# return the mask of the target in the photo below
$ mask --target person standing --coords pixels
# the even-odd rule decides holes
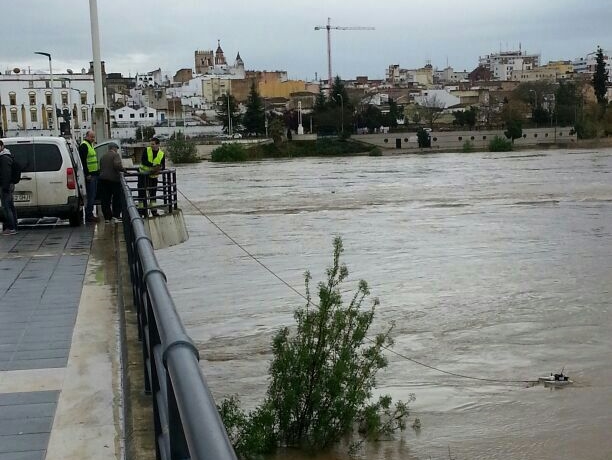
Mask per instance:
[[[17,215],[15,207],[13,194],[15,185],[12,180],[13,165],[15,161],[14,157],[8,149],[4,145],[3,141],[0,140],[0,176],[1,200],[4,216],[4,229],[1,234],[4,235],[12,235],[17,233]]]
[[[97,157],[97,153],[93,146],[95,139],[95,134],[92,130],[88,130],[79,148],[79,152],[86,180],[86,185],[87,201],[85,211],[86,222],[98,222],[98,218],[93,213],[97,191],[97,184],[99,176],[99,161]]]
[[[102,211],[106,223],[110,223],[111,219],[115,222],[119,222],[121,215],[121,194],[122,192],[120,180],[120,172],[125,172],[120,155],[118,151],[119,147],[116,143],[111,142],[108,146],[108,150],[100,159],[100,172],[98,186],[98,191],[101,201]]]
[[[139,204],[140,207],[146,207],[146,200],[149,200],[148,206],[153,206],[156,201],[156,190],[158,182],[158,175],[159,171],[165,169],[165,154],[160,147],[160,140],[156,137],[152,137],[151,144],[143,153],[139,170],[138,184],[140,201]],[[158,214],[157,209],[152,209],[151,214],[156,217]]]

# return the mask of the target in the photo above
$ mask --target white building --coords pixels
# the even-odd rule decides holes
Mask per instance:
[[[456,83],[467,80],[470,73],[466,71],[460,72],[454,71],[453,67],[447,67],[442,70],[437,70],[434,72],[434,76],[437,81],[444,83]]]
[[[137,109],[126,106],[111,112],[111,122],[119,127],[148,126],[153,126],[164,121],[164,116],[152,107],[141,107]]]
[[[578,57],[572,61],[573,69],[575,73],[583,73],[594,74],[596,66],[596,62],[597,52],[587,54],[585,57]],[[608,71],[608,81],[612,82],[612,58],[609,52],[603,49],[604,60],[606,67]]]
[[[493,53],[479,57],[479,65],[484,67],[491,71],[494,79],[505,81],[511,80],[512,71],[529,71],[539,66],[540,58],[540,54],[528,54],[520,49],[517,51],[506,51],[498,53]]]
[[[433,85],[433,68],[429,63],[425,67],[418,69],[402,69],[399,65],[396,64],[390,65],[386,71],[386,82],[396,85],[414,85],[429,86]]]
[[[442,109],[448,109],[458,105],[461,103],[460,98],[452,94],[445,89],[432,89],[428,90],[423,90],[420,95],[413,97],[416,104],[426,107],[434,107]]]
[[[78,74],[54,74],[54,89],[51,88],[49,74],[36,74],[17,72],[13,70],[0,75],[0,117],[4,136],[31,135],[35,134],[46,135],[52,134],[53,124],[53,98],[55,103],[55,108],[61,111],[58,121],[58,128],[70,129],[79,136],[86,130],[91,128],[92,118],[92,110],[94,103],[94,86],[93,75],[84,73]]]
[[[173,80],[172,76],[169,72],[159,69],[145,73],[138,73],[135,78],[136,80],[136,87],[140,88],[145,87],[166,86],[170,86]]]

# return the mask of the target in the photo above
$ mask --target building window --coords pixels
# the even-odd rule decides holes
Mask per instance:
[[[84,108],[82,110],[82,121],[84,122],[88,121],[87,110],[88,109]]]
[[[63,91],[61,95],[62,104],[65,105],[69,104],[68,103],[68,93],[64,91]]]
[[[118,118],[122,119],[123,118],[123,114],[118,114]]]
[[[61,86],[62,88],[66,88],[66,80],[62,80],[61,82]]]
[[[45,95],[46,105],[52,105],[52,96],[50,92],[46,92]]]
[[[131,113],[130,116],[130,118],[135,118],[135,114]]]
[[[29,84],[29,88],[34,88],[34,81],[31,80],[27,83]]]
[[[10,92],[9,95],[9,104],[12,105],[17,105],[16,100],[16,93],[12,92]]]
[[[81,100],[81,104],[87,104],[87,93],[85,92],[81,92],[80,95]]]
[[[31,122],[37,122],[38,120],[37,114],[37,110],[35,109],[31,109],[30,113],[31,115]]]
[[[49,81],[45,81],[45,88],[50,88],[50,83]]]
[[[17,112],[16,108],[15,110],[11,110],[11,122],[17,123],[18,121]]]
[[[36,95],[34,92],[30,92],[29,95],[29,103],[31,106],[35,106],[36,104]]]
[[[153,118],[154,116],[154,114],[152,113],[150,113],[148,114],[149,118]]]
[[[144,118],[144,114],[142,113],[138,114],[140,115],[140,118]]]

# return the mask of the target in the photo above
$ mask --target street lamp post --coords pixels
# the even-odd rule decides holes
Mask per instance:
[[[54,79],[52,68],[52,59],[50,53],[42,52],[34,52],[34,54],[42,55],[47,57],[49,62],[50,77],[51,97],[52,112],[53,126],[53,130],[51,130],[51,134],[57,134],[58,130],[57,116],[55,102]]]
[[[341,105],[341,130],[342,136],[344,133],[344,117],[343,102],[343,98],[342,94],[338,93],[336,95],[340,97]]]

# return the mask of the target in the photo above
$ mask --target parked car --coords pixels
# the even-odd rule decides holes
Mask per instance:
[[[2,139],[6,148],[8,148],[22,167],[21,181],[15,185],[14,199],[17,212],[19,218],[28,218],[57,217],[63,219],[68,219],[71,226],[79,226],[82,222],[82,211],[85,194],[85,186],[83,170],[76,146],[61,137],[42,137],[19,137]]]

